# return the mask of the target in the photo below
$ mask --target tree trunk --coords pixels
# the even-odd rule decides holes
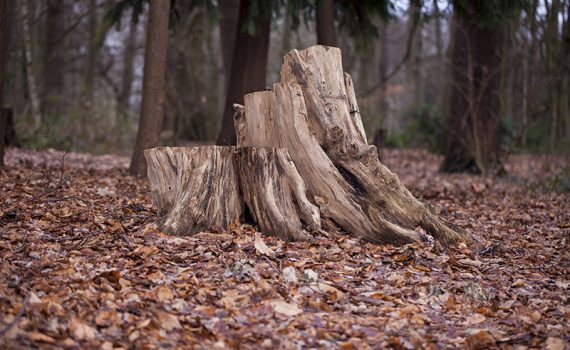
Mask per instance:
[[[62,111],[63,104],[62,97],[64,89],[65,50],[64,40],[65,32],[65,15],[64,11],[65,5],[62,0],[48,0],[46,12],[46,41],[46,45],[44,59],[44,69],[43,74],[44,78],[43,91],[43,102],[44,114],[48,116],[58,116]]]
[[[390,117],[390,106],[387,91],[387,78],[389,61],[388,30],[388,22],[383,19],[379,26],[379,93],[380,93],[378,106],[381,120],[374,134],[373,142],[377,149],[379,160],[382,160],[382,154],[384,151],[385,140],[387,136],[386,122]]]
[[[549,136],[550,146],[550,152],[554,151],[557,145],[560,119],[559,98],[561,90],[561,83],[559,61],[560,49],[561,45],[559,33],[560,0],[552,0],[549,7],[545,1],[546,17],[545,40],[547,71],[549,90],[548,98],[549,100],[549,106],[548,110],[549,114],[550,130]]]
[[[492,26],[482,26],[477,24],[474,19],[469,19],[464,16],[455,15],[453,22],[454,40],[451,60],[452,78],[452,86],[450,108],[447,123],[447,142],[444,160],[440,170],[447,172],[459,172],[468,171],[490,175],[497,175],[502,169],[501,150],[500,101],[499,95],[500,85],[500,65],[501,31],[498,25]],[[475,7],[469,1],[471,17],[475,18]]]
[[[146,40],[145,59],[143,78],[143,85],[141,109],[141,113],[134,151],[129,170],[132,175],[146,176],[146,166],[143,150],[158,146],[164,115],[166,54],[168,35],[169,1],[150,0],[149,17]]]
[[[243,206],[239,194],[238,179],[234,161],[234,147],[209,146],[211,147],[180,148],[162,147],[146,150],[144,154],[148,163],[148,177],[155,202],[158,208],[158,214],[161,218],[160,226],[164,231],[177,235],[187,235],[214,228],[228,229],[232,223],[237,224],[243,212]]]
[[[338,44],[335,23],[335,5],[334,0],[320,0],[317,2],[316,17],[317,41],[317,45],[324,45],[336,47],[338,46]]]
[[[4,107],[3,109],[4,99],[5,68],[6,59],[7,43],[8,38],[7,31],[7,15],[6,0],[0,0],[0,112],[0,168],[4,167],[4,158],[6,129],[7,123],[7,113],[4,113]]]
[[[409,77],[413,86],[413,102],[414,108],[419,108],[423,105],[424,99],[422,72],[422,48],[423,42],[422,33],[423,23],[421,11],[421,4],[416,1],[410,1],[410,13],[408,23],[409,36],[413,37],[411,49],[411,59],[408,64],[409,69],[410,67]],[[413,23],[417,20],[417,24]]]
[[[35,69],[32,37],[31,34],[30,5],[29,0],[23,0],[21,6],[22,14],[24,43],[25,59],[25,65],[27,77],[28,93],[30,101],[31,113],[33,120],[34,129],[36,130],[40,128],[42,122],[40,101],[37,88],[35,76]]]
[[[255,36],[252,36],[243,30],[247,21],[249,9],[254,0],[242,0],[240,6],[237,33],[234,45],[231,74],[225,103],[221,129],[218,137],[217,144],[222,145],[235,145],[236,141],[235,131],[233,121],[233,111],[232,107],[233,103],[243,103],[243,96],[247,93],[264,89],[266,85],[266,78],[267,60],[269,47],[270,21],[269,17],[264,20],[259,25]],[[261,2],[265,6],[270,6],[271,1]]]
[[[218,0],[218,6],[220,15],[219,22],[220,33],[225,81],[225,87],[229,86],[230,75],[232,70],[233,52],[236,40],[236,34],[243,29],[238,27],[238,16],[240,5],[240,0]]]
[[[252,218],[264,233],[273,234],[285,239],[304,239],[323,228],[330,231],[341,231],[359,236],[372,242],[401,244],[424,241],[428,237],[414,229],[419,226],[437,239],[447,243],[469,238],[464,233],[448,224],[436,215],[430,207],[416,199],[378,159],[375,147],[367,145],[351,78],[348,74],[343,74],[340,49],[326,46],[315,46],[301,51],[294,50],[287,54],[281,70],[281,82],[274,84],[273,90],[250,93],[244,97],[245,106],[236,104],[234,116],[238,147],[235,151],[235,159],[241,196],[249,209]],[[149,177],[159,212],[167,215],[170,225],[163,225],[172,233],[180,233],[177,229],[184,226],[184,232],[191,232],[195,221],[192,215],[181,214],[182,209],[171,215],[167,208],[196,208],[186,198],[212,191],[203,197],[212,200],[224,198],[214,192],[226,194],[236,188],[231,179],[235,170],[228,165],[224,170],[210,171],[213,157],[203,155],[187,156],[187,160],[173,160],[170,149],[159,148],[147,152],[147,158],[152,154],[162,154],[150,160]],[[205,176],[186,169],[180,171],[180,163],[187,164],[191,160],[201,165],[202,172],[208,172],[208,179],[225,179],[226,185],[217,182],[212,185],[203,180]],[[209,153],[219,149],[233,150],[233,147],[201,147]],[[235,208],[233,201],[225,206]],[[198,204],[197,208],[206,208],[204,204]]]
[[[18,137],[15,129],[14,120],[14,112],[12,107],[3,107],[2,110],[2,115],[5,120],[4,123],[4,146],[11,147],[22,147],[21,143]],[[4,96],[2,100],[5,100]]]
[[[436,59],[437,65],[435,69],[435,86],[437,87],[437,91],[436,106],[442,110],[444,98],[445,66],[444,46],[443,44],[442,27],[441,20],[442,14],[439,8],[438,0],[433,0],[434,16]]]
[[[131,96],[132,84],[134,77],[134,62],[136,51],[136,47],[138,30],[137,24],[133,21],[131,21],[127,38],[126,39],[123,56],[123,62],[120,93],[117,98],[117,110],[119,115],[123,115],[127,114],[129,107],[129,101]]]

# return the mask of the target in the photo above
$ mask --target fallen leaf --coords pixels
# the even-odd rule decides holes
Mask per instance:
[[[28,332],[24,335],[30,340],[36,342],[40,342],[54,344],[55,342],[54,338],[51,337],[42,333],[36,332]]]
[[[545,349],[548,350],[565,350],[567,345],[568,345],[563,339],[555,337],[548,337],[545,343]]]
[[[289,316],[295,316],[301,313],[302,311],[301,309],[294,305],[277,299],[278,300],[271,300],[267,302],[268,304],[272,306],[275,311],[276,312]]]
[[[261,233],[257,232],[255,233],[254,244],[255,248],[258,254],[270,256],[273,256],[274,252],[274,251],[267,246],[261,236]]]
[[[163,285],[155,289],[156,296],[158,300],[162,302],[165,301],[169,301],[173,299],[174,295],[171,290],[167,285]]]
[[[526,286],[526,282],[525,281],[521,279],[517,279],[511,286],[515,288],[525,287]]]
[[[77,319],[73,319],[69,325],[69,329],[73,338],[79,341],[84,340],[93,340],[95,337],[95,330],[88,325]]]
[[[476,331],[466,339],[469,350],[476,350],[487,349],[491,347],[495,346],[496,342],[494,338],[490,332],[486,330],[479,330]]]
[[[182,328],[179,321],[177,316],[171,314],[163,311],[158,310],[154,313],[157,318],[158,325],[166,331],[171,331],[175,329],[180,329]]]

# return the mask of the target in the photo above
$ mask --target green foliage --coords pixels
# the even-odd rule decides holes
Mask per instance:
[[[271,19],[274,13],[278,13],[279,1],[267,0],[248,0],[249,4],[248,12],[246,21],[243,28],[240,28],[251,36],[256,36],[258,33],[260,25],[265,22]]]
[[[528,9],[530,5],[530,0],[451,0],[452,3],[457,14],[463,17],[473,21],[482,27],[495,26],[500,24],[504,21],[513,17],[520,10]]]
[[[433,105],[425,105],[419,108],[410,109],[404,116],[405,120],[410,120],[406,124],[404,132],[400,134],[393,135],[387,140],[387,144],[394,147],[426,147],[430,152],[437,153],[442,153],[445,146],[445,140],[443,128],[443,117]]]
[[[394,3],[389,0],[364,0],[360,1],[337,1],[337,17],[339,20],[339,28],[347,32],[351,37],[355,39],[358,46],[365,46],[369,40],[378,36],[377,26],[374,22],[374,18],[377,17],[384,19],[388,19],[392,17],[394,13]],[[419,0],[411,0],[413,1],[422,2]]]
[[[544,178],[540,178],[539,180],[527,180],[524,184],[527,190],[533,193],[537,193],[541,192],[544,193],[553,192],[566,193],[570,193],[570,167],[566,166],[556,171],[552,174]]]
[[[507,116],[502,118],[501,119],[502,141],[502,145],[508,149],[512,149],[516,147],[517,141],[517,136],[519,132],[519,128],[515,120],[511,116]]]
[[[545,120],[536,119],[529,125],[527,133],[527,137],[526,148],[531,151],[538,152],[545,152],[549,150],[549,123],[543,121]]]
[[[144,12],[148,3],[148,0],[120,0],[110,7],[110,8],[105,15],[104,21],[108,21],[119,28],[121,27],[121,23],[124,11],[131,10],[131,21],[135,23],[139,23],[140,17]]]
[[[131,21],[135,23],[139,22],[141,16],[145,11],[149,0],[119,0],[110,8],[105,15],[104,20],[120,28],[123,15],[127,10],[131,9]],[[212,22],[216,22],[218,18],[218,11],[217,7],[212,0],[192,0],[190,4],[193,6],[203,6],[207,9],[209,20]],[[173,29],[180,19],[180,0],[170,0],[169,27]]]
[[[20,133],[20,136],[22,143],[25,148],[36,149],[44,149],[48,148],[63,149],[71,148],[73,132],[64,129],[64,127],[57,127],[63,124],[70,125],[70,120],[75,121],[73,116],[66,116],[65,118],[49,117],[45,117],[42,125],[38,130]],[[28,126],[31,122],[31,120],[24,120]],[[25,116],[25,119],[31,119],[31,116]]]

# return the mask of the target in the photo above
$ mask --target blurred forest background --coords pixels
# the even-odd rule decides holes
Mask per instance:
[[[166,67],[165,118],[160,136],[162,145],[177,145],[224,143],[222,123],[228,107],[228,86],[233,67],[262,79],[268,88],[278,80],[283,55],[290,50],[322,43],[342,48],[344,69],[352,75],[369,141],[391,147],[426,147],[435,152],[443,152],[450,147],[449,135],[463,133],[451,120],[459,105],[470,113],[490,114],[498,126],[501,151],[521,151],[567,153],[570,148],[570,29],[568,24],[570,5],[568,0],[471,1],[413,0],[408,1],[324,0],[241,0],[242,11],[247,13],[246,21],[240,20],[240,0],[172,0],[170,4]],[[130,155],[134,146],[140,112],[147,23],[149,16],[149,3],[143,0],[22,0],[5,2],[6,51],[3,106],[11,108],[17,141],[10,134],[7,141],[33,148],[56,147],[96,153],[115,153]],[[252,73],[232,53],[243,44],[258,53],[263,51],[243,38],[250,35],[267,46],[267,58],[254,60],[256,73]],[[484,62],[479,84],[490,88],[472,88],[461,82],[460,70],[473,68],[477,62]],[[456,54],[462,48],[476,53],[465,59]],[[462,94],[461,102],[453,94]]]

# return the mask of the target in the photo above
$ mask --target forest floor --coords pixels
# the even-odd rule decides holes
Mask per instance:
[[[509,155],[506,167],[510,175],[495,180],[466,175],[444,175],[437,173],[438,157],[419,150],[386,152],[386,163],[416,195],[430,202],[449,220],[471,232],[478,244],[445,248],[440,245],[377,246],[345,236],[320,237],[311,242],[289,243],[257,235],[251,226],[239,226],[229,232],[201,233],[191,237],[169,237],[157,231],[155,211],[146,181],[127,176],[125,158],[45,151],[10,150],[7,155],[8,169],[0,175],[0,348],[134,348],[275,349],[333,348],[348,349],[385,348],[447,348],[568,349],[570,341],[570,162],[569,158],[523,155]]]

